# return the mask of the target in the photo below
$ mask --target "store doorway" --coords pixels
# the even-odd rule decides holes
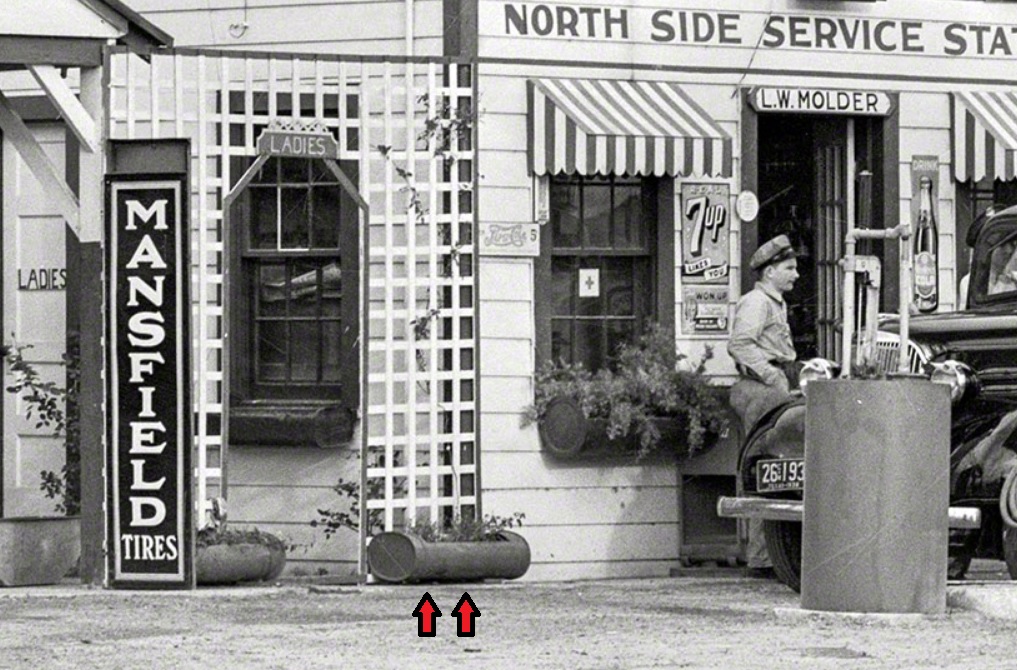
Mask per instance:
[[[789,321],[797,354],[800,360],[818,356],[839,359],[838,339],[842,307],[841,288],[842,282],[838,261],[843,257],[844,237],[850,222],[857,226],[857,174],[870,172],[874,183],[879,183],[882,168],[874,158],[875,136],[878,120],[852,117],[787,114],[761,114],[759,120],[758,168],[760,208],[758,238],[760,243],[779,234],[787,234],[797,251],[800,277],[794,289],[786,296]],[[858,251],[882,256],[882,249],[868,249]],[[874,201],[869,211],[878,212],[882,209]],[[881,221],[871,221],[870,225],[881,228]]]

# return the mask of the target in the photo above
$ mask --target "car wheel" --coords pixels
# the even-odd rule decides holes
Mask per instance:
[[[1004,557],[1010,578],[1017,580],[1017,528],[1007,526],[1005,529],[1003,537],[1004,551]]]
[[[766,545],[773,568],[778,580],[796,592],[800,592],[801,584],[801,542],[802,526],[800,522],[765,520],[763,526]]]

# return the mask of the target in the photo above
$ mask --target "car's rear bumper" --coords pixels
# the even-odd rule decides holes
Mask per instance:
[[[777,499],[754,496],[731,497],[723,496],[718,499],[717,508],[718,516],[730,518],[752,518],[802,522],[804,502],[800,500]],[[950,506],[949,511],[949,528],[954,529],[976,529],[981,527],[981,510],[976,507],[960,507]]]

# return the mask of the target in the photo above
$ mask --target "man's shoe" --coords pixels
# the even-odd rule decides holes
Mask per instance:
[[[756,579],[775,579],[776,577],[773,567],[749,567],[745,569],[745,577]]]

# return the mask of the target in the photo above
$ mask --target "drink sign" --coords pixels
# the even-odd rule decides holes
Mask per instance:
[[[152,178],[108,177],[107,192],[107,277],[108,295],[107,346],[108,410],[107,503],[111,584],[115,587],[193,588],[193,569],[191,497],[191,423],[189,347],[189,237],[185,214],[186,178]]]
[[[730,307],[729,289],[725,286],[683,285],[682,296],[682,335],[713,334],[719,334],[728,333],[729,323],[728,315]]]
[[[938,256],[938,217],[936,211],[939,163],[938,156],[931,155],[927,156],[913,156],[911,167],[912,196],[911,200],[912,220],[913,280],[913,301],[919,312],[935,312],[939,303]]]
[[[684,281],[695,283],[726,283],[729,274],[730,188],[727,184],[709,183],[682,183],[681,188],[680,206],[682,225],[682,276]]]

